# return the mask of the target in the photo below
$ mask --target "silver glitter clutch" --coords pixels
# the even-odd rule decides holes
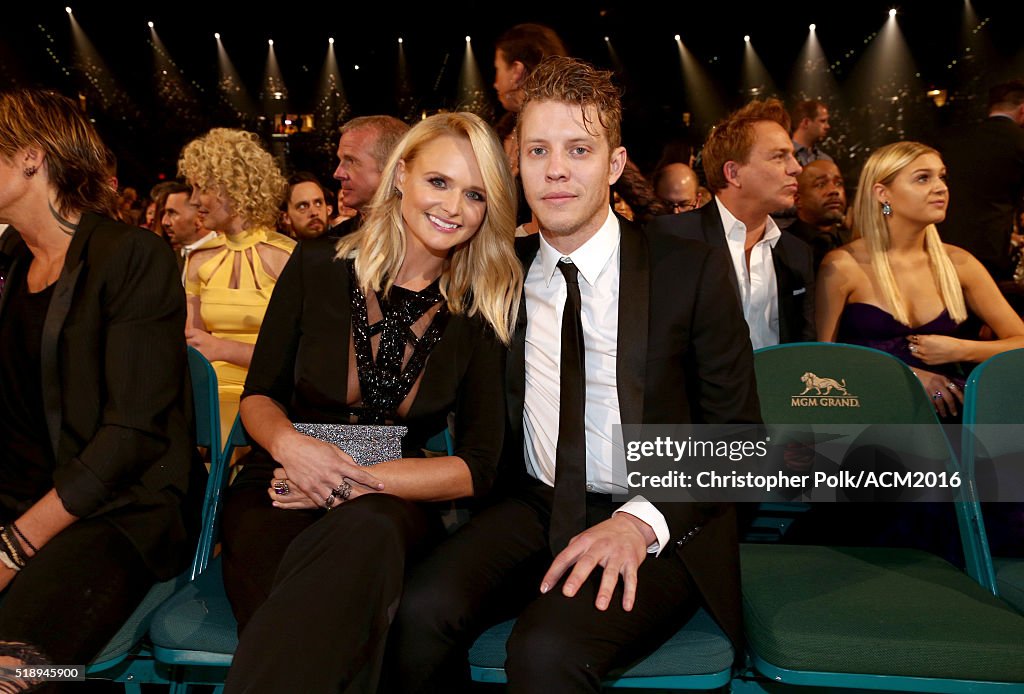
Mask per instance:
[[[294,428],[300,433],[334,445],[350,455],[356,463],[362,466],[368,466],[402,457],[401,441],[403,437],[408,431],[407,427],[394,425],[355,425],[295,423]]]

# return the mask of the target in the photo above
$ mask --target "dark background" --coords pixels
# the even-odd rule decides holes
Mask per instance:
[[[707,100],[716,117],[754,96],[778,95],[791,104],[798,95],[791,78],[812,21],[838,88],[820,93],[832,108],[833,132],[825,146],[851,179],[869,149],[898,138],[932,140],[943,127],[959,127],[983,115],[985,92],[996,80],[1024,76],[1024,26],[1019,2],[941,0],[899,3],[897,22],[915,65],[904,65],[898,58],[869,60],[892,3],[870,1],[839,3],[611,2],[431,3],[278,2],[270,12],[250,2],[73,3],[74,16],[100,57],[84,69],[78,59],[64,2],[6,3],[0,19],[0,89],[41,85],[80,99],[119,158],[121,182],[144,191],[161,176],[175,176],[177,153],[189,139],[218,124],[259,131],[290,168],[308,168],[324,178],[332,172],[337,122],[343,116],[390,112],[412,122],[424,112],[467,107],[490,119],[502,114],[493,92],[493,41],[511,25],[528,20],[547,24],[559,31],[571,53],[614,71],[624,91],[626,144],[634,160],[646,171],[656,163],[663,143],[674,137],[700,143],[710,122],[683,123],[683,112],[693,112],[696,98]],[[286,111],[317,114],[316,133],[275,139],[260,98],[268,39],[272,38],[287,92]],[[215,30],[254,102],[247,110],[231,106],[219,90]],[[687,94],[675,40],[676,32],[709,73],[716,94]],[[318,88],[329,36],[333,36],[346,102],[335,100],[329,112]],[[772,78],[743,85],[743,35],[747,33]],[[476,94],[461,93],[458,83],[469,34],[481,81]],[[167,58],[157,59],[146,22],[153,21]],[[925,95],[928,88],[948,89],[949,101],[941,108]],[[402,37],[408,77],[401,89],[397,38]],[[964,23],[967,9],[978,19]]]

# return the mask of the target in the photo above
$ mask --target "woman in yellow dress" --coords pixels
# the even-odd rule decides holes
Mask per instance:
[[[219,236],[191,253],[186,268],[186,290],[188,313],[186,340],[212,362],[218,378],[222,433],[226,438],[238,410],[239,400],[264,314],[278,277],[295,245],[295,241],[273,230],[280,205],[286,194],[287,183],[272,157],[260,144],[256,135],[240,130],[216,128],[185,146],[179,161],[179,171],[193,187],[192,199],[206,228],[219,232]]]

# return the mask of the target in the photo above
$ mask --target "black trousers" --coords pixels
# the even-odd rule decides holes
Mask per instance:
[[[319,516],[287,543],[292,527],[267,525],[249,544],[257,554],[287,544],[264,603],[256,608],[243,630],[226,685],[226,692],[376,692],[388,633],[401,598],[407,566],[443,537],[443,526],[431,508],[385,494],[368,494],[347,502]],[[302,512],[274,510],[263,491],[268,520]],[[245,558],[236,547],[230,550],[236,570],[244,570]],[[242,594],[261,583],[262,577],[251,575],[242,583]],[[264,568],[275,562],[268,556],[256,556],[251,567]],[[228,579],[226,562],[226,587],[233,589]]]
[[[114,635],[138,605],[156,580],[133,545],[121,532],[101,518],[79,520],[50,540],[21,570],[3,594],[0,606],[0,655],[21,656],[23,646],[40,655],[45,662],[54,665],[83,665],[89,663]],[[63,685],[53,684],[37,691],[77,690],[82,684],[67,683]],[[40,663],[31,656],[25,659]]]
[[[552,489],[537,485],[484,511],[436,549],[417,566],[409,580],[388,645],[387,690],[394,692],[460,692],[469,688],[467,649],[484,629],[515,614],[519,616],[507,646],[508,692],[598,692],[604,676],[612,669],[648,654],[688,621],[697,608],[698,596],[680,557],[669,547],[658,557],[650,556],[639,566],[637,599],[632,612],[621,608],[622,588],[621,580],[608,610],[600,613],[594,605],[602,575],[598,567],[573,599],[561,595],[561,583],[542,596],[539,591],[541,579],[553,560],[547,538]],[[615,507],[608,497],[588,496],[588,524],[608,519]]]

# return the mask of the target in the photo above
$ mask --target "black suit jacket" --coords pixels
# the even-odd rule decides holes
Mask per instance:
[[[186,567],[198,529],[206,473],[196,454],[184,338],[185,308],[183,291],[171,249],[155,234],[92,214],[85,214],[71,242],[44,322],[41,350],[42,391],[46,422],[56,465],[52,480],[65,508],[76,517],[103,517],[129,537],[158,578],[170,578]],[[21,238],[9,231],[3,238],[3,250],[9,260],[8,281],[21,281],[33,258]],[[10,292],[0,295],[0,320],[4,320],[4,304]]]
[[[793,235],[784,231],[772,251],[773,263],[777,279],[780,343],[816,341],[814,316],[815,279],[812,250],[808,245]],[[681,214],[655,217],[648,225],[648,230],[676,234],[684,238],[698,240],[729,252],[724,227],[717,205],[713,201],[698,210]],[[740,296],[738,279],[730,261],[728,274],[738,300]]]
[[[651,424],[761,422],[748,332],[737,301],[725,278],[729,260],[720,252],[704,244],[657,232],[647,233],[620,218],[621,238],[616,379],[621,418],[623,424]],[[742,638],[736,517],[732,504],[657,503],[668,524],[672,546],[664,550],[679,552],[709,610],[739,650]],[[525,336],[530,306],[520,311],[507,365],[508,453],[523,468],[523,421],[525,378]],[[517,239],[517,251],[527,273],[539,250],[537,235]]]
[[[1013,223],[1014,210],[1021,205],[1024,197],[1024,129],[1007,117],[990,117],[981,123],[964,129],[955,136],[946,138],[940,148],[948,173],[950,200],[946,220],[938,227],[943,240],[966,249],[986,266],[998,280],[1012,279],[1012,272],[1009,241]]]

